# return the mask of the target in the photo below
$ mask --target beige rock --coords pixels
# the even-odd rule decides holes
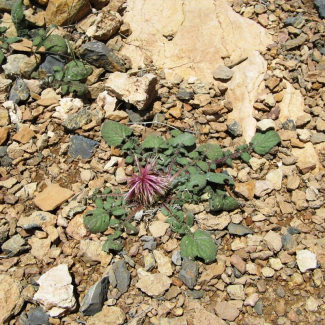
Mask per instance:
[[[233,106],[233,111],[228,115],[228,119],[235,120],[241,125],[243,132],[243,136],[247,143],[249,142],[255,134],[256,126],[256,121],[253,115],[254,110],[253,106],[260,92],[265,88],[264,76],[267,68],[267,64],[263,57],[256,51],[253,51],[249,56],[247,60],[241,64],[233,68],[235,74],[228,84],[228,90],[226,94],[226,99],[232,102]]]
[[[120,325],[124,324],[125,320],[126,320],[126,316],[124,312],[121,308],[113,306],[104,306],[102,310],[93,316],[88,319],[87,322],[88,325]]]
[[[51,242],[50,238],[40,239],[34,236],[28,240],[28,244],[32,246],[30,253],[39,260],[42,261],[48,262],[48,254],[50,250]]]
[[[220,264],[214,263],[214,264],[207,266],[207,267],[206,271],[203,272],[198,282],[199,284],[203,284],[208,282],[213,279],[218,278],[222,277],[221,276],[225,271],[225,264],[221,263]]]
[[[119,122],[120,121],[126,119],[128,119],[128,115],[125,111],[117,110],[116,111],[110,112],[106,112],[105,118],[115,121]]]
[[[112,259],[112,254],[108,254],[102,250],[103,242],[99,241],[96,242],[91,240],[81,240],[80,243],[79,251],[78,256],[79,257],[86,263],[95,264],[99,262],[100,262],[103,267],[107,267]]]
[[[132,104],[140,110],[146,109],[156,95],[155,87],[157,83],[157,79],[155,75],[151,74],[147,74],[142,77],[131,77],[127,74],[119,72],[115,72],[110,75],[105,84],[105,88],[109,94],[117,98]]]
[[[30,129],[27,125],[24,125],[20,130],[20,131],[13,136],[13,140],[17,141],[24,144],[28,142],[31,138],[35,136],[35,135],[34,131]]]
[[[73,291],[72,280],[71,276],[68,270],[68,265],[64,264],[61,264],[57,266],[52,268],[41,276],[37,281],[40,286],[38,290],[34,296],[34,300],[42,304],[45,310],[49,311],[50,317],[57,317],[68,311],[73,310],[76,306],[76,301],[74,297]]]
[[[6,37],[15,37],[17,36],[17,32],[15,26],[12,21],[11,16],[10,14],[6,13],[4,13],[2,18],[1,19],[2,22],[1,22],[0,26],[3,27],[7,27],[5,34]]]
[[[49,0],[46,10],[45,20],[47,26],[52,24],[56,24],[60,26],[63,25],[70,24],[74,22],[79,20],[88,14],[91,10],[91,8],[88,0]]]
[[[189,301],[188,308],[191,313],[188,317],[188,321],[189,319],[193,325],[227,325],[225,324],[227,323],[217,316],[209,312],[197,302],[192,300],[193,301]]]
[[[236,193],[248,200],[252,200],[254,198],[255,188],[255,182],[256,181],[252,180],[244,183],[236,183],[235,190]]]
[[[155,221],[150,224],[149,229],[151,233],[151,235],[155,238],[161,237],[165,235],[166,232],[170,225],[169,224],[158,220],[159,221]]]
[[[136,287],[150,296],[155,297],[161,296],[170,286],[172,282],[170,278],[163,274],[159,273],[152,274],[145,272],[144,273],[138,282],[137,281]]]
[[[266,176],[266,180],[270,181],[273,183],[275,190],[280,190],[282,186],[282,178],[283,174],[282,170],[278,169],[274,170],[271,170]]]
[[[302,95],[299,90],[297,90],[287,81],[285,81],[286,85],[286,89],[283,90],[284,94],[284,96],[282,100],[279,104],[280,110],[280,114],[279,118],[281,122],[285,122],[287,119],[291,119],[295,121],[296,121],[299,116],[305,115],[304,110],[304,100]]]
[[[214,308],[216,312],[216,314],[221,318],[230,321],[234,321],[239,315],[239,310],[236,308],[237,307],[229,302],[224,301],[216,304]]]
[[[81,214],[79,214],[76,216],[70,221],[68,226],[66,230],[67,234],[71,237],[77,240],[81,240],[86,237],[87,233],[87,230],[83,222],[83,215]]]
[[[171,263],[171,261],[169,257],[164,255],[161,251],[157,250],[154,250],[153,253],[158,266],[158,271],[162,274],[166,274],[164,275],[171,276],[173,273],[173,269]]]
[[[9,130],[7,127],[2,127],[4,128],[0,128],[0,145],[2,145],[6,140],[8,136]]]
[[[23,297],[21,295],[22,288],[18,280],[13,279],[13,277],[7,274],[0,274],[0,324],[7,324],[10,319],[12,315],[16,315],[20,310],[23,305],[24,301]]]
[[[117,99],[114,97],[110,96],[107,92],[108,91],[101,92],[98,96],[96,101],[99,106],[105,110],[106,114],[108,114],[114,111],[116,111],[115,110],[117,103]],[[107,118],[107,116],[104,117]]]
[[[250,54],[253,50],[262,51],[272,41],[266,30],[251,20],[242,17],[234,12],[225,0],[219,0],[217,6],[213,0],[204,1],[196,0],[191,0],[184,2],[176,2],[172,0],[158,0],[154,2],[147,2],[143,0],[129,0],[127,12],[124,17],[124,22],[129,23],[132,33],[122,51],[130,57],[135,68],[143,65],[147,56],[151,57],[155,66],[165,69],[172,69],[178,74],[186,79],[193,75],[205,82],[213,80],[213,71],[218,64],[223,64],[222,57],[231,56],[233,62]],[[228,37],[223,37],[226,30]]]
[[[10,85],[11,87],[12,81],[13,80],[3,78],[0,78],[0,104],[5,102],[8,96]]]
[[[180,119],[182,116],[182,111],[181,107],[176,106],[176,107],[171,108],[168,112],[169,114],[178,119]]]
[[[210,214],[206,212],[201,212],[203,213],[199,213],[196,217],[198,220],[203,230],[221,230],[227,227],[228,225],[231,221],[231,219],[228,213],[222,213],[221,215],[217,216]]]
[[[44,229],[49,226],[53,226],[56,224],[57,216],[48,212],[40,211],[35,211],[29,216],[21,216],[18,221],[17,225],[22,228],[25,229],[29,229],[37,227]]]
[[[68,189],[60,187],[58,184],[51,184],[44,190],[40,193],[37,194],[35,200],[34,198],[34,202],[41,210],[46,211],[50,211],[55,209],[74,195],[74,192]]]
[[[277,252],[281,250],[282,246],[282,242],[280,234],[277,233],[273,231],[269,231],[264,238],[264,240],[269,249]]]

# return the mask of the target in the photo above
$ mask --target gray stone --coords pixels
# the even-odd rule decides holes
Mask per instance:
[[[61,57],[56,55],[47,55],[45,61],[40,65],[39,69],[41,70],[45,70],[47,73],[48,74],[54,74],[53,67],[58,67],[63,68],[65,64],[65,60]]]
[[[148,241],[150,242],[145,242],[144,247],[143,245],[143,249],[147,249],[151,251],[155,250],[157,247],[157,243],[154,241]]]
[[[289,227],[288,229],[288,233],[290,233],[292,235],[296,234],[300,234],[302,232],[297,228],[293,227]]]
[[[323,133],[314,133],[311,138],[311,142],[314,144],[316,144],[320,143],[325,142],[325,134]]]
[[[282,48],[287,51],[289,50],[297,47],[300,46],[305,43],[305,42],[308,38],[309,37],[305,34],[302,34],[297,37],[298,38],[292,39],[291,39],[287,41],[283,44],[282,43]]]
[[[240,124],[236,121],[235,121],[232,123],[227,125],[228,130],[233,136],[238,137],[236,136],[241,136],[242,134],[242,128]]]
[[[20,70],[21,65],[28,59],[28,56],[23,54],[14,54],[7,57],[7,64],[3,65],[2,66],[3,69],[6,77],[12,78],[19,77],[21,73]]]
[[[262,315],[263,313],[263,304],[261,299],[259,299],[253,308],[254,308],[255,312],[259,315]]]
[[[198,270],[198,266],[196,262],[191,260],[187,258],[183,258],[181,271],[179,273],[178,277],[188,288],[193,289],[197,282]]]
[[[216,69],[213,74],[214,79],[223,81],[227,81],[231,79],[233,77],[234,73],[231,69],[223,65],[219,65]]]
[[[103,43],[98,41],[92,41],[94,42],[89,42],[83,45],[80,49],[80,55],[82,59],[95,66],[98,68],[103,68],[109,72],[114,72],[118,71],[121,72],[125,72],[131,68],[131,63],[129,58],[121,54],[117,54],[114,50],[107,46]]]
[[[118,290],[122,293],[124,293],[128,290],[130,282],[130,273],[127,268],[126,262],[124,260],[120,260],[116,262],[115,262],[109,272],[109,277],[111,284],[116,283],[116,286]]]
[[[152,236],[144,235],[146,236],[142,236],[140,240],[145,242],[149,242],[154,240],[154,237]]]
[[[294,120],[290,119],[287,119],[282,125],[283,129],[285,130],[294,131],[296,130],[296,126]]]
[[[17,224],[18,226],[23,228],[23,229],[27,230],[35,228],[42,228],[42,229],[48,226],[53,226],[56,224],[57,216],[48,212],[42,211],[35,211],[29,216],[21,216]]]
[[[9,94],[9,100],[14,102],[14,103],[18,104],[21,102],[26,102],[30,95],[29,88],[28,88],[26,83],[21,78],[17,78],[12,87]]]
[[[186,290],[185,293],[187,296],[193,299],[199,299],[203,298],[204,295],[204,291],[198,290]]]
[[[42,307],[38,307],[34,308],[31,308],[29,311],[26,325],[40,325],[38,324],[46,325],[50,325],[49,318],[49,314],[46,313]]]
[[[173,250],[172,258],[171,258],[173,263],[176,265],[180,266],[182,263],[181,252],[178,250],[174,251]]]
[[[106,276],[96,283],[91,287],[90,287],[81,303],[81,305],[80,310],[82,314],[86,316],[90,316],[94,315],[103,309],[103,305],[107,297],[109,282],[109,278]]]
[[[177,93],[176,96],[177,99],[181,100],[188,101],[194,98],[194,93],[193,91],[189,91],[183,88],[180,88]]]
[[[285,292],[282,286],[279,286],[276,291],[277,296],[281,297],[279,298],[284,298],[285,296]]]
[[[284,20],[285,27],[286,26],[293,26],[297,28],[302,28],[305,23],[305,19],[300,15],[293,17],[289,17]]]
[[[99,142],[77,135],[73,135],[70,140],[69,153],[71,157],[76,158],[80,155],[82,159],[88,159],[92,157],[95,147],[99,145]]]
[[[69,115],[67,119],[62,123],[63,126],[69,130],[75,130],[80,128],[91,121],[91,115],[89,111],[85,108],[83,108],[76,113]]]
[[[230,223],[227,228],[230,234],[234,235],[243,236],[247,234],[253,234],[254,232],[253,230],[245,226],[238,224]]]
[[[293,236],[289,233],[286,234],[281,237],[283,248],[285,250],[289,250],[293,249],[297,245],[296,241]]]
[[[325,18],[325,0],[314,0],[314,3],[316,8],[318,12],[320,17],[323,19]]]
[[[18,255],[23,252],[27,250],[29,247],[30,246],[25,246],[25,239],[24,239],[18,234],[17,234],[13,236],[2,245],[1,248],[7,255],[8,257],[12,257]]]

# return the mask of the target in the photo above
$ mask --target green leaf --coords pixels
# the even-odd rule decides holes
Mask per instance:
[[[127,156],[125,159],[125,163],[128,164],[133,164],[134,161],[134,157],[132,156]]]
[[[142,148],[145,149],[154,149],[155,151],[159,151],[162,149],[168,149],[168,147],[163,138],[160,136],[153,134],[151,134],[145,138],[142,144]]]
[[[0,65],[1,65],[5,57],[1,49],[0,51]]]
[[[59,80],[60,81],[63,79],[64,73],[62,70],[60,71],[55,71],[54,75],[55,79]]]
[[[207,263],[213,262],[216,258],[217,251],[217,247],[214,242],[211,236],[207,232],[200,230],[196,230],[193,235],[188,235],[184,236],[180,243],[181,255],[183,257],[187,257],[194,260],[197,256],[201,258]]]
[[[194,215],[190,213],[187,213],[186,218],[186,224],[190,227],[192,227],[194,224]]]
[[[69,86],[67,85],[62,85],[61,88],[61,92],[63,95],[67,93],[69,89]]]
[[[8,37],[6,40],[7,43],[10,44],[18,42],[22,40],[22,38],[20,37]]]
[[[103,245],[102,250],[106,252],[109,252],[110,250],[117,251],[121,251],[123,249],[123,245],[121,241],[114,241],[110,239],[107,239]]]
[[[72,93],[77,93],[78,97],[79,96],[85,95],[88,91],[88,86],[77,81],[72,81],[69,85],[69,92]]]
[[[222,185],[230,185],[234,186],[235,184],[232,178],[229,176],[225,174],[219,173],[207,173],[206,176],[207,180],[213,183],[219,184]]]
[[[104,139],[109,146],[117,146],[121,144],[126,138],[132,134],[132,130],[128,127],[124,125],[114,121],[107,121],[102,124],[101,131],[101,133]]]
[[[182,145],[186,146],[190,146],[194,145],[196,140],[194,136],[192,134],[188,133],[182,133],[173,139],[172,144],[172,145],[176,147],[177,146]]]
[[[58,35],[49,35],[40,43],[37,45],[43,45],[47,51],[55,53],[65,54],[68,52],[68,48],[65,40],[62,36]],[[73,62],[75,61],[71,61],[70,63]],[[78,80],[80,79],[75,79]]]
[[[224,154],[220,146],[216,144],[207,143],[199,146],[196,150],[196,151],[201,152],[207,156],[207,158],[213,161],[224,157]]]
[[[192,159],[195,159],[199,157],[199,153],[196,151],[191,151],[193,152],[189,153],[188,157]]]
[[[178,135],[182,134],[182,131],[174,129],[170,132],[173,137],[177,137]]]
[[[210,211],[216,211],[214,212],[221,211],[223,210],[223,198],[219,196],[215,196],[217,197],[213,197],[210,201],[209,199]]]
[[[129,222],[125,222],[124,225],[125,230],[128,235],[137,235],[139,232],[138,228],[131,223]]]
[[[226,197],[225,196],[223,203],[223,210],[226,211],[232,211],[238,208],[239,206],[237,200],[230,196]]]
[[[95,202],[93,203],[95,203],[97,210],[98,208],[102,209],[104,207],[104,203],[102,199],[100,198],[96,198]]]
[[[106,211],[103,209],[95,209],[97,210],[92,210],[85,213],[83,219],[85,227],[92,233],[96,233],[105,231],[108,228],[109,224],[110,218]]]
[[[194,174],[190,176],[190,179],[188,183],[187,182],[187,187],[189,191],[194,191],[192,192],[196,193],[206,187],[206,180],[207,180],[205,175],[195,174]]]
[[[112,210],[112,214],[116,217],[120,217],[124,215],[125,213],[126,215],[126,210],[124,208],[116,207],[118,208],[113,208]]]
[[[199,161],[198,160],[197,165],[202,171],[207,172],[208,172],[209,168],[209,165],[204,161]]]
[[[2,33],[7,32],[5,31],[9,28],[5,26],[1,26],[0,29],[0,33]]]
[[[278,133],[274,131],[269,131],[265,133],[256,133],[251,142],[253,150],[258,154],[263,155],[267,153],[274,147],[281,142],[281,139]]]
[[[133,143],[129,141],[123,145],[122,150],[127,150],[135,148],[134,147]]]
[[[177,163],[183,166],[187,165],[189,162],[187,158],[182,157],[178,157],[176,160]]]
[[[243,152],[240,157],[244,162],[248,163],[251,158],[250,154],[247,152]]]
[[[65,70],[64,79],[65,82],[72,81],[78,81],[82,80],[86,78],[91,74],[93,70],[90,66],[86,64],[81,61],[75,60],[74,60],[65,65],[64,70]],[[52,35],[55,36],[57,35]]]
[[[120,222],[120,220],[116,219],[111,219],[109,225],[110,227],[115,228],[118,226],[119,226]]]

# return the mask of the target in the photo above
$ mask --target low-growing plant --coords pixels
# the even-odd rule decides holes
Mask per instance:
[[[93,199],[97,208],[84,214],[84,224],[91,233],[105,232],[109,226],[116,231],[109,236],[103,247],[104,251],[118,251],[123,248],[121,236],[124,230],[128,235],[137,234],[138,230],[130,220],[140,211],[152,208],[160,208],[161,212],[167,217],[166,222],[170,224],[171,230],[183,236],[180,245],[182,257],[201,258],[206,264],[215,260],[217,252],[217,246],[209,233],[200,229],[193,231],[195,220],[194,214],[182,210],[185,203],[197,204],[203,202],[208,202],[209,211],[214,214],[224,211],[232,211],[239,207],[237,200],[228,193],[235,187],[234,179],[225,171],[216,173],[217,168],[225,164],[231,167],[233,159],[240,159],[246,163],[250,161],[252,151],[261,155],[266,154],[281,141],[279,135],[274,131],[256,134],[249,145],[240,145],[234,151],[224,150],[217,144],[207,143],[197,146],[195,136],[178,130],[171,131],[171,136],[167,141],[161,136],[153,134],[146,137],[142,143],[134,136],[131,128],[113,121],[107,121],[102,125],[101,134],[108,145],[120,148],[125,154],[125,163],[134,166],[133,175],[126,179],[127,190],[123,193],[119,188],[114,191],[110,188],[94,194]]]

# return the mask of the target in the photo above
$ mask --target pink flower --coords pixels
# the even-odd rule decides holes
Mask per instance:
[[[135,155],[135,159],[138,169],[138,174],[134,174],[126,180],[129,188],[129,190],[125,195],[126,200],[132,200],[137,201],[143,205],[148,206],[152,205],[157,197],[165,194],[171,183],[170,177],[160,175],[156,168],[156,158],[146,164],[144,168],[140,165],[138,158]]]

